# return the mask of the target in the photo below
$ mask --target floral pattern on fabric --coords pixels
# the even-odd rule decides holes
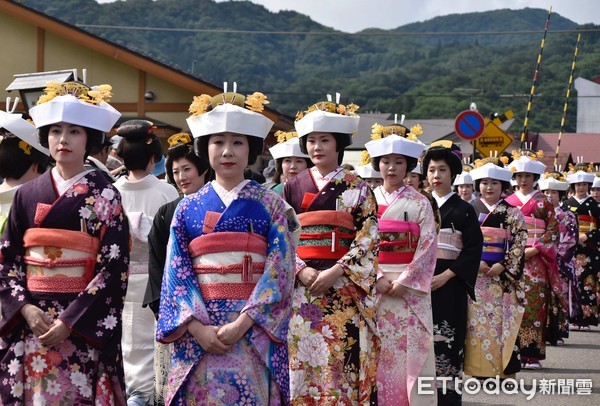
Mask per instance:
[[[288,336],[290,367],[291,403],[297,405],[367,405],[376,402],[376,377],[379,342],[376,335],[375,314],[375,288],[379,237],[376,214],[376,203],[370,188],[361,178],[346,171],[340,177],[336,177],[322,189],[323,194],[316,197],[308,210],[336,210],[335,201],[340,197],[340,209],[353,214],[356,235],[347,253],[338,261],[345,273],[325,295],[317,297],[312,296],[307,288],[298,281],[294,290],[293,309]],[[289,204],[299,213],[304,212],[300,204],[305,191],[317,191],[308,170],[304,171],[286,183],[284,195]],[[306,261],[308,265],[323,270],[310,262]],[[302,266],[304,261],[300,258],[297,262]]]
[[[172,300],[161,300],[156,336],[158,341],[174,343],[166,399],[167,404],[185,404],[190,394],[212,400],[218,404],[265,404],[259,392],[258,377],[262,375],[262,380],[272,380],[273,392],[269,402],[274,404],[289,396],[289,383],[287,349],[286,343],[294,276],[294,252],[284,203],[278,195],[251,181],[243,188],[227,209],[209,182],[198,192],[183,199],[177,208],[173,220],[161,296]],[[193,269],[188,246],[193,239],[202,235],[207,212],[222,213],[212,232],[247,232],[252,222],[253,232],[265,237],[268,243],[264,271],[248,300],[203,300]],[[235,319],[240,312],[245,312],[256,323],[224,357],[206,353],[186,329],[187,323],[193,318],[206,325],[218,325],[226,320]],[[243,366],[247,368],[254,367],[254,376],[235,376],[234,369]],[[222,367],[222,372],[215,379],[214,370]]]
[[[121,334],[120,317],[127,285],[128,249],[128,229],[119,194],[99,173],[92,171],[84,176],[62,196],[57,199],[50,172],[23,186],[17,194],[1,245],[3,257],[0,275],[0,297],[4,317],[0,322],[0,404],[46,403],[87,404],[107,404],[124,402],[124,390],[120,343]],[[41,229],[48,228],[81,231],[100,239],[100,247],[94,267],[93,278],[84,291],[77,293],[31,292],[27,288],[24,258],[23,235],[27,229],[35,227],[38,221]],[[26,304],[31,304],[41,308],[51,321],[59,319],[74,330],[62,344],[52,347],[43,346],[24,321],[19,309]],[[60,258],[60,249],[48,247],[45,251],[48,257]],[[85,210],[90,202],[99,202],[89,214]],[[37,209],[40,204],[45,205],[44,216],[40,217]]]

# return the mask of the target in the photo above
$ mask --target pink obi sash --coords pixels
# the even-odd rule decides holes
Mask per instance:
[[[437,259],[454,260],[458,257],[463,247],[462,237],[462,233],[449,228],[443,228],[439,230],[437,238]]]
[[[533,247],[541,235],[542,236],[546,231],[546,225],[545,221],[531,216],[526,216],[525,219],[528,236],[526,244],[526,247]]]
[[[500,262],[504,257],[508,242],[511,238],[509,230],[501,228],[481,226],[481,230],[484,238],[482,256],[482,261],[495,262]]]
[[[387,219],[380,219],[378,223],[381,241],[379,247],[379,263],[384,264],[407,264],[412,262],[418,243],[420,235],[420,229],[418,223]]]
[[[580,233],[587,233],[597,228],[596,220],[593,216],[580,214],[578,215],[577,216],[579,225],[579,229]]]
[[[203,299],[207,300],[226,299],[233,299],[248,300],[260,276],[264,272],[265,260],[267,253],[267,241],[262,235],[245,232],[217,232],[205,234],[194,239],[189,245],[190,254]]]
[[[353,216],[349,213],[340,211],[328,210],[312,211],[299,214],[298,218],[302,227],[299,244],[297,248],[297,253],[300,258],[304,260],[313,259],[328,259],[337,260],[344,256],[349,250],[349,248],[356,235],[354,228],[354,223]],[[325,246],[323,240],[331,240]]]
[[[83,232],[60,229],[38,228],[30,228],[25,232],[24,239],[25,256],[24,260],[26,267],[28,290],[33,292],[78,293],[84,291],[94,276],[94,272],[100,245],[100,240]]]

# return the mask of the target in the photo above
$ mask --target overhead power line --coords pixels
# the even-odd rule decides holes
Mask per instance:
[[[175,32],[196,33],[240,34],[247,35],[265,35],[298,36],[302,35],[311,36],[396,36],[400,37],[405,36],[409,37],[428,36],[440,37],[447,36],[462,36],[517,35],[524,35],[539,34],[544,30],[495,31],[490,31],[476,32],[472,31],[456,32],[410,32],[388,31],[365,32],[351,33],[336,31],[271,31],[249,30],[215,29],[168,28],[162,27],[140,26],[101,25],[85,24],[76,24],[77,27],[87,29],[110,29],[121,30]],[[551,30],[548,32],[559,34],[594,32],[600,32],[600,28],[592,28],[588,29],[579,29]]]

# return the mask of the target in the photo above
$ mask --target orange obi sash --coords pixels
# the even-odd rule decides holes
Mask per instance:
[[[501,228],[481,226],[481,230],[484,238],[482,254],[482,261],[496,262],[501,261],[504,257],[508,242],[512,238],[508,229]]]
[[[338,260],[349,251],[349,248],[356,235],[354,228],[354,221],[352,215],[346,212],[330,210],[321,210],[302,213],[298,215],[299,220],[302,227],[299,244],[297,248],[297,253],[301,259],[305,260],[312,259],[327,259]]]
[[[580,233],[587,233],[593,230],[597,229],[597,225],[595,217],[588,215],[579,214],[577,217],[578,218],[579,228]]]
[[[267,241],[262,235],[246,232],[219,232],[205,234],[192,240],[188,247],[202,296],[204,300],[233,299],[248,300],[264,270],[267,251]]]
[[[454,260],[458,257],[463,248],[462,235],[462,231],[454,230],[450,228],[443,228],[439,230],[437,238],[437,259]]]
[[[526,247],[532,247],[536,243],[540,236],[542,236],[546,231],[546,225],[545,221],[531,216],[526,216],[525,219],[528,236],[526,244]]]
[[[101,240],[91,236],[84,232],[60,229],[38,228],[30,228],[25,232],[24,241],[25,254],[24,261],[26,268],[28,290],[33,292],[76,293],[84,291],[94,276],[94,271]]]
[[[407,264],[412,262],[418,243],[420,235],[420,229],[418,223],[387,219],[380,219],[378,224],[379,228],[380,236],[379,254],[378,258],[380,264]]]

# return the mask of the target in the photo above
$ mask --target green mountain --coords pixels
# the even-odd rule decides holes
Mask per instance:
[[[215,2],[211,0],[130,0],[99,4],[92,0],[64,0],[56,3],[43,0],[20,0],[22,4],[74,25],[78,25],[94,34],[214,83],[237,81],[242,92],[259,90],[268,95],[274,108],[291,115],[330,93],[341,92],[343,102],[353,102],[361,106],[361,111],[379,111],[404,114],[410,118],[452,118],[474,101],[483,115],[512,108],[517,119],[514,128],[522,127],[548,10],[541,9],[503,10],[445,16],[388,30],[370,29],[354,34],[346,34],[318,24],[307,16],[291,11],[271,12],[262,6],[246,1]],[[558,132],[578,30],[583,33],[575,75],[591,79],[600,76],[600,27],[593,25],[580,26],[557,14],[552,14],[528,128],[537,132]],[[567,131],[574,131],[576,105],[573,90],[567,121]],[[147,27],[154,29],[91,28],[84,25]],[[160,31],[155,28],[183,29],[197,31]]]

